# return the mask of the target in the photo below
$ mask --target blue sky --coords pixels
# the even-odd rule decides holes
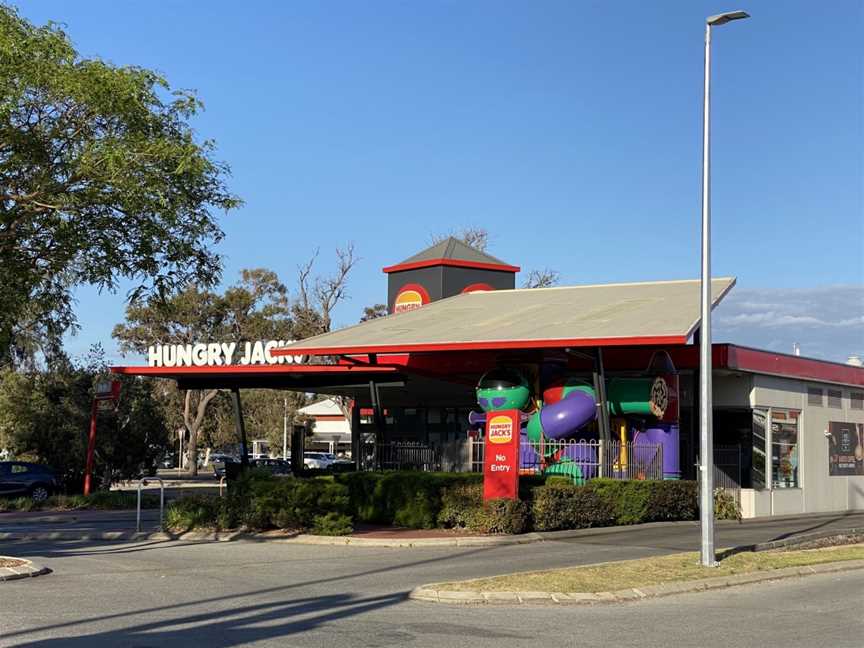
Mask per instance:
[[[386,281],[380,269],[426,247],[432,234],[470,225],[486,226],[492,234],[490,253],[524,268],[557,268],[564,284],[694,277],[698,275],[703,17],[724,10],[746,8],[753,18],[715,30],[713,89],[714,274],[738,276],[737,297],[718,310],[717,337],[787,351],[798,340],[805,354],[842,360],[851,352],[864,353],[864,206],[862,196],[862,3],[854,0],[827,3],[781,2],[553,2],[126,2],[41,0],[16,3],[24,16],[37,23],[62,21],[81,54],[160,70],[174,87],[197,89],[208,110],[194,124],[201,137],[216,139],[219,156],[233,167],[232,188],[247,204],[224,219],[225,281],[232,282],[244,267],[270,267],[291,285],[298,264],[320,246],[322,273],[332,268],[334,247],[353,240],[362,260],[351,280],[350,299],[336,313],[337,324],[355,323],[365,305],[386,299]],[[80,333],[67,344],[74,355],[99,340],[114,354],[109,330],[124,317],[123,297],[78,290]]]

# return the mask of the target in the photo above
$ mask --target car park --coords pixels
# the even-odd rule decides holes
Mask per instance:
[[[210,460],[213,471],[215,477],[220,478],[226,475],[226,464],[238,464],[240,463],[239,459],[230,455],[220,454],[211,455]]]
[[[308,469],[316,469],[325,470],[331,467],[335,461],[335,456],[329,453],[321,452],[304,452],[304,466]]]
[[[285,460],[277,458],[263,458],[261,459],[255,459],[250,462],[251,467],[265,470],[276,476],[289,476],[292,474],[290,464]]]
[[[12,462],[0,462],[0,495],[16,497],[29,497],[35,501],[40,502],[45,500],[53,493],[59,489],[59,483],[53,470],[47,466],[35,463],[11,461]]]

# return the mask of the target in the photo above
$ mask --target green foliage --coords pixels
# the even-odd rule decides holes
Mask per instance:
[[[335,512],[330,512],[324,515],[318,515],[314,517],[313,524],[311,531],[313,534],[331,536],[347,535],[353,532],[352,518],[347,515]]]
[[[173,501],[168,507],[165,514],[165,524],[168,529],[178,532],[184,532],[196,529],[220,529],[219,523],[223,520],[226,503],[224,499],[205,495],[193,495],[183,497]]]
[[[729,491],[719,488],[714,490],[714,515],[717,520],[736,520],[740,522],[742,518],[740,507],[736,499]]]
[[[392,524],[413,528],[434,528],[441,508],[441,494],[444,488],[452,485],[482,482],[482,475],[467,473],[426,473],[414,471],[399,472],[357,472],[333,475],[333,479],[338,483],[347,486],[350,499],[350,508],[358,521],[380,524]]]
[[[230,517],[249,529],[262,530],[277,528],[292,530],[303,530],[315,527],[316,523],[328,525],[331,529],[341,525],[345,528],[345,520],[341,518],[325,518],[331,513],[344,517],[349,511],[348,489],[343,485],[335,483],[332,479],[322,478],[305,479],[278,477],[259,471],[250,471],[235,482],[229,490],[228,504]],[[319,517],[323,520],[316,522]]]
[[[56,357],[46,370],[24,373],[10,369],[0,370],[0,446],[9,449],[16,457],[45,463],[54,469],[67,492],[77,492],[82,486],[94,384],[107,374],[98,348],[85,363],[76,364],[62,356]],[[94,475],[104,488],[119,480],[133,478],[150,469],[162,454],[168,441],[168,430],[154,396],[154,383],[126,376],[117,378],[121,381],[121,396],[118,412],[98,417]]]
[[[89,496],[79,495],[54,495],[41,502],[34,502],[31,498],[23,497],[11,499],[7,498],[0,498],[0,511],[57,511],[80,510],[129,510],[137,508],[137,493],[120,491],[97,491]],[[151,509],[159,507],[159,496],[142,492],[142,508]]]
[[[525,531],[529,524],[529,507],[523,500],[494,499],[484,503],[482,496],[482,484],[463,483],[448,487],[443,490],[441,497],[442,504],[437,519],[438,525],[447,528],[463,529],[481,533],[519,534]]]
[[[468,529],[474,529],[477,525],[477,513],[482,507],[482,484],[478,483],[472,484],[465,483],[448,487],[443,490],[441,496],[441,506],[437,518],[438,525],[445,528]]]
[[[533,489],[530,504],[531,515],[534,531],[547,531],[607,526],[614,522],[613,508],[611,502],[602,496],[591,486],[575,486],[570,483],[555,483]]]
[[[698,517],[698,486],[696,482],[672,480],[656,481],[641,480],[624,481],[605,479],[594,479],[588,485],[611,504],[616,525],[624,525],[658,521],[691,520]]]
[[[484,503],[474,520],[474,525],[473,529],[483,533],[500,534],[517,534],[522,533],[527,529],[529,517],[527,504],[521,500],[501,499],[493,499]]]
[[[227,166],[213,159],[214,143],[197,141],[189,122],[203,107],[193,92],[172,90],[165,79],[153,71],[133,66],[118,67],[97,59],[82,59],[57,22],[39,28],[18,15],[13,8],[0,4],[0,268],[0,364],[10,356],[31,358],[39,351],[55,351],[64,332],[73,322],[71,289],[82,282],[113,291],[124,277],[136,282],[132,299],[149,292],[162,296],[187,283],[211,284],[219,280],[220,260],[213,247],[223,236],[213,214],[237,207],[240,201],[226,189]]]

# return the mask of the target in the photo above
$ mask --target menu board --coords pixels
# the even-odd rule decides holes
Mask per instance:
[[[829,422],[828,435],[829,476],[849,476],[864,475],[864,425],[860,424],[843,422]]]

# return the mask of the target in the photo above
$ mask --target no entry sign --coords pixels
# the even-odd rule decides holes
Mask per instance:
[[[518,410],[513,409],[487,413],[484,452],[484,471],[483,494],[484,500],[499,498],[518,499],[518,482],[520,427],[520,414]]]

